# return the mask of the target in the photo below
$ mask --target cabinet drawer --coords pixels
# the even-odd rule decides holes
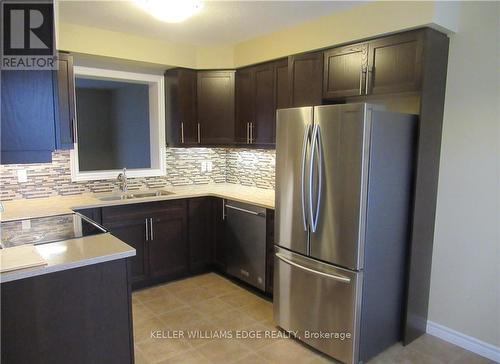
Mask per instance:
[[[179,209],[179,213],[183,213],[186,207],[186,201],[182,199],[177,200],[161,201],[155,202],[139,203],[124,205],[104,207],[102,209],[102,221],[104,225],[109,222],[113,222],[117,220],[125,220],[140,218],[153,217],[151,216],[167,213],[176,213],[173,210]]]

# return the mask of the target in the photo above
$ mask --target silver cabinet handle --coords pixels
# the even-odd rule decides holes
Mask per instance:
[[[246,143],[249,144],[249,124],[251,123],[247,122],[246,125]]]
[[[254,140],[253,135],[253,130],[254,126],[252,121],[250,124],[250,143],[253,143]]]
[[[365,66],[361,66],[360,73],[359,90],[359,95],[363,95],[363,75],[365,75],[366,71],[366,70]]]
[[[286,263],[290,265],[305,271],[322,276],[328,278],[329,278],[345,283],[350,283],[351,279],[347,277],[332,274],[326,273],[319,271],[303,266],[288,259],[281,254],[279,253],[275,253],[276,257]]]
[[[224,221],[226,216],[225,213],[225,199],[222,199],[222,220]]]
[[[197,123],[197,133],[198,143],[201,143],[201,134],[200,127],[200,123]]]
[[[145,233],[146,241],[150,240],[149,239],[149,233],[148,228],[149,230],[148,224],[148,220],[146,217],[145,222]]]
[[[185,123],[181,122],[181,143],[184,143],[184,124]]]
[[[265,216],[261,213],[260,213],[253,211],[238,207],[226,204],[225,207],[231,209],[232,209],[246,213],[251,214],[257,216]]]
[[[150,218],[150,240],[154,240],[154,235],[153,222],[153,218]]]
[[[301,174],[301,192],[302,212],[302,216],[304,231],[307,231],[307,220],[305,202],[305,176],[307,147],[311,127],[310,123],[306,128],[304,132],[302,148]]]
[[[371,85],[371,80],[370,80],[372,73],[373,67],[368,67],[366,73],[366,80],[365,89],[365,93],[367,96],[370,90],[369,89]]]

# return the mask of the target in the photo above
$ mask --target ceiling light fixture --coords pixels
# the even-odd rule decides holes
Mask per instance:
[[[164,22],[173,23],[179,23],[198,13],[203,8],[203,2],[199,0],[134,0],[135,4],[143,10],[159,20]]]

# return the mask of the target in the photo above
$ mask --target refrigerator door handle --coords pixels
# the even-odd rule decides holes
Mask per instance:
[[[313,226],[314,230],[316,232],[319,219],[320,210],[320,206],[322,199],[322,189],[323,167],[323,153],[321,137],[321,129],[318,123],[317,128],[316,138],[315,140],[317,144],[318,150],[318,188],[316,208],[316,213],[313,219]]]
[[[322,156],[319,133],[320,129],[319,124],[315,124],[313,129],[312,136],[310,169],[309,170],[309,213],[311,221],[311,229],[312,233],[316,233],[317,226],[321,195],[322,163]],[[318,178],[319,184],[316,203],[316,214],[314,214],[313,199],[314,166],[316,159],[316,149],[318,149]]]
[[[287,258],[283,255],[279,253],[275,253],[276,257],[286,263],[290,265],[305,271],[318,275],[328,278],[336,280],[340,282],[346,283],[350,283],[351,279],[347,277],[334,274],[331,274],[323,272],[304,266],[293,261]]]
[[[307,214],[306,210],[305,195],[306,194],[305,187],[306,162],[307,148],[311,126],[310,123],[306,128],[304,132],[302,148],[301,176],[301,196],[302,212],[302,216],[304,231],[308,230]]]

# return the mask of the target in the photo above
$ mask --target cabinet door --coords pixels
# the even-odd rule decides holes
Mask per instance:
[[[215,230],[214,217],[215,219],[214,209],[215,199],[208,197],[194,198],[188,200],[188,225],[189,247],[189,263],[191,272],[199,272],[208,270],[214,259],[214,244]]]
[[[288,108],[290,104],[290,94],[288,68],[288,59],[284,59],[275,62],[275,75],[274,73],[275,81],[275,103],[276,109]]]
[[[265,290],[268,295],[273,295],[274,271],[274,215],[274,210],[267,209],[266,216],[266,277]]]
[[[136,255],[132,257],[128,258],[131,274],[132,283],[142,283],[146,281],[148,277],[148,258],[146,248],[146,218],[136,218],[138,219],[124,220],[118,219],[114,221],[105,222],[104,225],[114,236],[136,249]],[[105,209],[103,213],[105,214]]]
[[[320,105],[322,102],[323,56],[323,52],[317,52],[291,56],[289,58],[289,74],[290,96],[290,107],[296,107]]]
[[[200,138],[202,144],[230,144],[234,142],[235,134],[235,106],[235,71],[198,71],[197,90],[198,118]]]
[[[176,68],[167,71],[165,75],[166,85],[166,122],[167,144],[174,146],[185,146],[198,144],[198,130],[196,114],[196,100],[197,74],[195,70],[188,69]]]
[[[275,142],[275,115],[276,113],[274,87],[274,67],[273,63],[267,63],[254,67],[255,78],[254,97],[254,118],[251,125],[250,136],[251,142],[260,145],[273,145]]]
[[[250,142],[249,137],[249,131],[250,123],[254,121],[254,107],[255,99],[254,91],[255,69],[251,67],[236,70],[236,113],[235,136],[236,143],[243,144],[247,144]]]
[[[57,110],[56,115],[56,145],[57,149],[72,149],[74,144],[75,112],[75,91],[73,67],[73,58],[71,55],[63,53],[59,53],[58,58],[57,83],[56,81],[57,94],[58,98],[55,104]]]
[[[187,216],[184,202],[183,208],[175,208],[169,209],[161,214],[156,215],[151,218],[150,231],[150,239],[147,243],[149,259],[149,273],[151,279],[159,279],[179,276],[188,272],[188,258],[189,254],[187,240]]]
[[[225,241],[225,230],[224,203],[225,203],[224,199],[216,199],[214,206],[214,213],[215,219],[214,228],[215,230],[214,235],[215,243],[214,256],[214,264],[216,269],[222,272],[226,272],[226,266]]]
[[[54,104],[53,71],[1,71],[1,164],[50,162],[52,158],[52,152],[55,148],[55,125]]]
[[[324,69],[323,92],[323,97],[331,99],[362,95],[365,93],[367,62],[367,52],[368,48],[367,44],[359,44],[336,48],[329,50],[324,53]]]
[[[401,92],[416,91],[420,90],[421,76],[421,66],[423,42],[423,32],[417,31],[383,38],[369,42],[368,55],[369,59],[367,91],[368,94],[380,94]]]

